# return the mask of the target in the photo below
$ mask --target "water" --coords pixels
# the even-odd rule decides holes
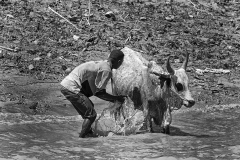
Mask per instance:
[[[78,132],[81,125],[81,118],[77,116],[43,115],[27,115],[23,113],[0,113],[0,159],[20,159],[33,160],[37,159],[41,160],[78,159],[141,159],[147,160],[150,159],[174,160],[178,159],[193,160],[197,159],[204,160],[227,160],[240,159],[240,115],[240,109],[237,108],[220,111],[209,112],[205,113],[200,111],[191,111],[173,114],[173,124],[171,128],[171,134],[167,135],[159,133],[151,133],[126,136],[119,136],[90,138],[82,139],[78,138]]]

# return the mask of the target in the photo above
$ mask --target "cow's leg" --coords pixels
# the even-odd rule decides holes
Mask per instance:
[[[147,132],[151,132],[152,128],[152,126],[150,116],[147,109],[145,109],[143,110],[144,118],[143,126],[140,128],[139,133]]]
[[[145,119],[145,123],[147,131],[148,132],[152,132],[152,126],[151,117],[149,112],[148,109],[145,109],[144,111]]]
[[[149,113],[146,118],[146,124],[147,132],[151,132],[151,119]]]
[[[150,125],[150,132],[153,133],[154,133],[153,126],[153,120],[152,122],[153,118],[151,116],[150,118],[150,123],[149,121]]]
[[[161,127],[161,131],[159,132],[166,134],[170,134],[170,125],[165,125],[167,126]]]
[[[164,128],[165,134],[170,134],[170,125],[166,125]]]
[[[166,134],[170,134],[170,125],[166,125],[161,127],[161,131],[159,132]]]
[[[170,125],[172,121],[172,119],[171,110],[169,109],[167,109],[166,114],[165,112],[164,119],[162,129],[162,131],[161,132],[166,134],[170,134]]]

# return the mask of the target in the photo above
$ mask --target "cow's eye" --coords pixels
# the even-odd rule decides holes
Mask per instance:
[[[180,83],[176,83],[175,85],[178,91],[183,91],[183,85]]]

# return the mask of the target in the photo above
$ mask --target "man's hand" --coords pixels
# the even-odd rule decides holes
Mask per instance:
[[[101,99],[112,102],[113,104],[116,100],[117,101],[121,103],[123,103],[125,99],[125,97],[128,97],[126,96],[121,95],[117,96],[116,96],[106,93],[106,90],[104,89],[102,90],[101,90],[96,93],[95,92],[95,96],[96,96]]]
[[[117,101],[121,102],[122,103],[126,100],[124,99],[128,96],[121,95],[119,96],[117,96]]]

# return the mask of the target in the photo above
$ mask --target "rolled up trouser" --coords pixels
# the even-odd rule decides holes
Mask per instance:
[[[84,119],[90,119],[90,121],[94,121],[97,115],[97,114],[94,108],[94,104],[92,102],[87,96],[80,92],[78,94],[74,93],[63,87],[61,89],[62,94],[68,99],[77,111],[82,117]]]

